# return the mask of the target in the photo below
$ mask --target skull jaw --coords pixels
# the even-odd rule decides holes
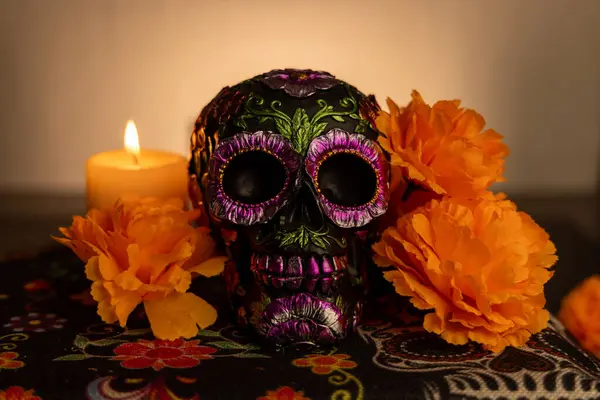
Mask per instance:
[[[294,263],[298,256],[284,257],[282,270],[278,265],[269,269],[269,261],[263,262],[266,256],[251,253],[234,256],[234,262],[228,264],[225,276],[231,303],[237,316],[238,325],[251,328],[267,346],[277,348],[292,347],[297,349],[332,345],[345,338],[359,322],[362,306],[363,295],[362,278],[354,276],[348,271],[356,269],[347,267],[347,256],[321,256],[310,264],[316,256],[306,255],[300,260],[308,266],[299,268],[288,268],[290,263]],[[317,262],[320,269],[314,268]]]

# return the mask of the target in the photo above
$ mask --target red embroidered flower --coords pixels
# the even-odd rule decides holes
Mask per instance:
[[[310,400],[309,398],[305,397],[302,391],[295,392],[294,389],[288,386],[283,386],[274,391],[267,391],[266,395],[258,398],[257,400]]]
[[[317,354],[310,354],[303,358],[293,360],[293,365],[300,367],[312,367],[311,371],[316,374],[325,375],[332,373],[337,369],[351,369],[356,367],[357,363],[347,359],[351,357],[346,354],[323,355]]]
[[[97,305],[97,303],[92,297],[90,289],[87,289],[79,293],[71,295],[70,298],[73,301],[80,302],[81,304],[86,306]]]
[[[24,284],[23,288],[27,291],[31,292],[49,289],[51,288],[51,286],[49,282],[45,280],[41,279],[37,279],[37,280],[30,281]]]
[[[23,362],[18,360],[14,360],[20,355],[15,352],[4,352],[0,354],[0,369],[17,369],[22,367],[26,364]]]
[[[41,398],[34,395],[34,389],[26,390],[19,386],[12,386],[4,390],[0,390],[0,400],[41,400]]]
[[[213,358],[209,355],[217,351],[216,349],[206,346],[198,346],[199,340],[186,341],[180,338],[173,341],[159,340],[150,341],[146,340],[139,340],[134,343],[124,343],[117,347],[114,351],[116,355],[112,360],[121,360],[121,366],[130,369],[141,369],[151,367],[157,371],[165,367],[174,368],[189,368],[197,365],[203,360]]]

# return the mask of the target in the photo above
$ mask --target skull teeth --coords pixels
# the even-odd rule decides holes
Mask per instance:
[[[313,292],[317,289],[324,293],[328,292],[338,284],[340,277],[340,273],[346,269],[348,264],[347,256],[334,256],[336,257],[324,256],[320,257],[316,256],[303,257],[301,256],[293,256],[285,257],[277,255],[262,255],[254,254],[251,259],[251,268],[257,278],[267,286],[277,288],[281,288],[285,287],[292,290],[297,290],[303,287],[306,291]]]
[[[346,256],[340,256],[330,257],[326,256],[318,257],[312,256],[308,258],[304,258],[300,256],[295,256],[285,257],[277,255],[253,255],[251,259],[251,269],[254,271],[266,271],[273,275],[296,276],[309,276],[330,275],[334,272],[338,272],[346,269],[348,264]]]

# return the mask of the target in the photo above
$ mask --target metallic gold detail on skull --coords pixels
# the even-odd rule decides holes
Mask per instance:
[[[248,148],[241,149],[234,154],[225,161],[219,169],[219,183],[222,187],[225,172],[232,160],[242,154],[251,152],[255,151],[259,151],[270,155],[277,159],[285,170],[286,176],[285,182],[279,193],[273,196],[268,199],[256,204],[251,204],[254,206],[260,206],[268,203],[279,196],[289,187],[290,181],[290,173],[289,169],[285,163],[279,155],[270,150],[262,148],[250,147]],[[233,199],[225,193],[223,193],[227,196],[231,198],[229,199],[236,204],[242,206],[246,205],[246,203]]]
[[[318,176],[319,170],[323,163],[331,157],[340,154],[352,154],[364,160],[367,164],[371,166],[378,182],[381,180],[381,171],[376,168],[371,161],[360,152],[353,149],[342,149],[338,150],[330,151],[320,159],[316,164],[317,167],[315,172],[315,176]],[[339,208],[350,210],[356,210],[375,203],[382,192],[383,188],[379,185],[375,185],[376,189],[370,200],[364,204],[357,206],[346,206],[338,205]],[[319,185],[319,180],[315,179],[313,183],[316,191],[323,196],[323,194]]]

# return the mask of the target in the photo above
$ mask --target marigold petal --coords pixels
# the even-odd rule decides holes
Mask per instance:
[[[101,279],[101,276],[99,266],[99,256],[92,256],[88,261],[85,266],[85,273],[88,280],[95,281]]]
[[[144,301],[144,306],[154,334],[158,339],[171,340],[181,337],[190,338],[196,335],[198,331],[198,326],[204,328],[212,324],[216,321],[217,314],[215,309],[208,303],[199,297],[191,293],[180,293],[174,292],[162,300],[150,301]]]
[[[188,271],[199,274],[204,276],[209,277],[215,276],[223,272],[225,264],[228,259],[227,257],[214,257],[195,266],[188,269]]]
[[[109,323],[115,323],[118,319],[117,315],[116,315],[114,306],[110,302],[109,300],[104,300],[99,302],[97,310],[98,314],[104,322]]]
[[[140,296],[133,292],[127,292],[124,296],[120,297],[117,304],[115,306],[115,314],[118,320],[121,327],[125,327],[129,316],[134,309],[140,304],[142,300]]]
[[[92,284],[90,293],[95,301],[99,302],[109,298],[110,295],[106,289],[105,289],[102,281],[96,281]]]
[[[132,291],[136,291],[142,287],[143,283],[129,270],[128,270],[119,274],[114,280],[116,284],[126,290]]]
[[[103,279],[108,280],[113,280],[122,272],[116,262],[107,255],[101,254],[98,259],[98,268],[101,275]]]

